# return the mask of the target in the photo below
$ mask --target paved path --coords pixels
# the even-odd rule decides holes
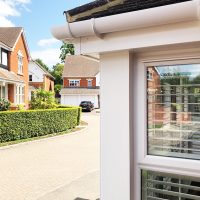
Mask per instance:
[[[88,128],[81,132],[74,134],[65,135],[17,145],[9,148],[0,148],[0,200],[62,200],[66,194],[65,200],[79,200],[83,199],[96,200],[99,195],[99,179],[98,181],[99,173],[99,114],[85,114],[82,119],[89,123]]]

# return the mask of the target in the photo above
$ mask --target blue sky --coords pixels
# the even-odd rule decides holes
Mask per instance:
[[[52,26],[62,24],[66,22],[63,13],[64,10],[68,10],[75,7],[79,6],[92,1],[93,0],[0,0],[0,27],[11,26],[19,26],[24,28],[28,44],[31,54],[32,58],[40,58],[50,67],[58,62],[59,62],[59,48],[61,44],[60,42],[55,40],[52,36],[50,30]]]

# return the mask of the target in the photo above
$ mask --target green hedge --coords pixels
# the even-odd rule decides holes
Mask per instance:
[[[12,111],[0,112],[0,143],[5,142],[34,137],[46,135],[54,133],[62,132],[73,128],[77,126],[80,122],[81,108],[77,107],[70,108],[61,108],[55,109],[39,110],[17,111]]]

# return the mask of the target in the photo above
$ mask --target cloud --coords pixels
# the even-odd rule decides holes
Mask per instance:
[[[13,27],[14,25],[12,22],[4,17],[0,16],[0,27]]]
[[[60,57],[60,49],[58,48],[50,48],[48,49],[40,50],[36,51],[32,51],[31,54],[32,58],[35,59],[40,58],[45,64],[51,68],[52,68],[52,66],[60,62],[59,55]]]
[[[16,16],[14,17],[16,17],[21,15],[20,11],[18,11],[23,9],[27,11],[29,9],[25,6],[31,2],[31,0],[0,0],[0,27],[5,27],[14,26],[13,22],[8,19],[10,17]]]
[[[59,41],[54,38],[51,38],[47,39],[43,39],[39,40],[38,45],[41,47],[51,46],[51,45],[59,43]]]

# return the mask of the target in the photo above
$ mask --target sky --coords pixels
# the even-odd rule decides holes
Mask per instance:
[[[63,11],[68,10],[92,1],[93,0],[0,0],[0,27],[8,27],[12,26],[19,27],[23,27],[25,32],[26,39],[28,44],[31,56],[33,59],[40,58],[46,64],[51,68],[55,64],[60,62],[59,58],[61,42],[53,38],[51,34],[51,27],[64,24],[66,20],[65,16],[63,15]]]

